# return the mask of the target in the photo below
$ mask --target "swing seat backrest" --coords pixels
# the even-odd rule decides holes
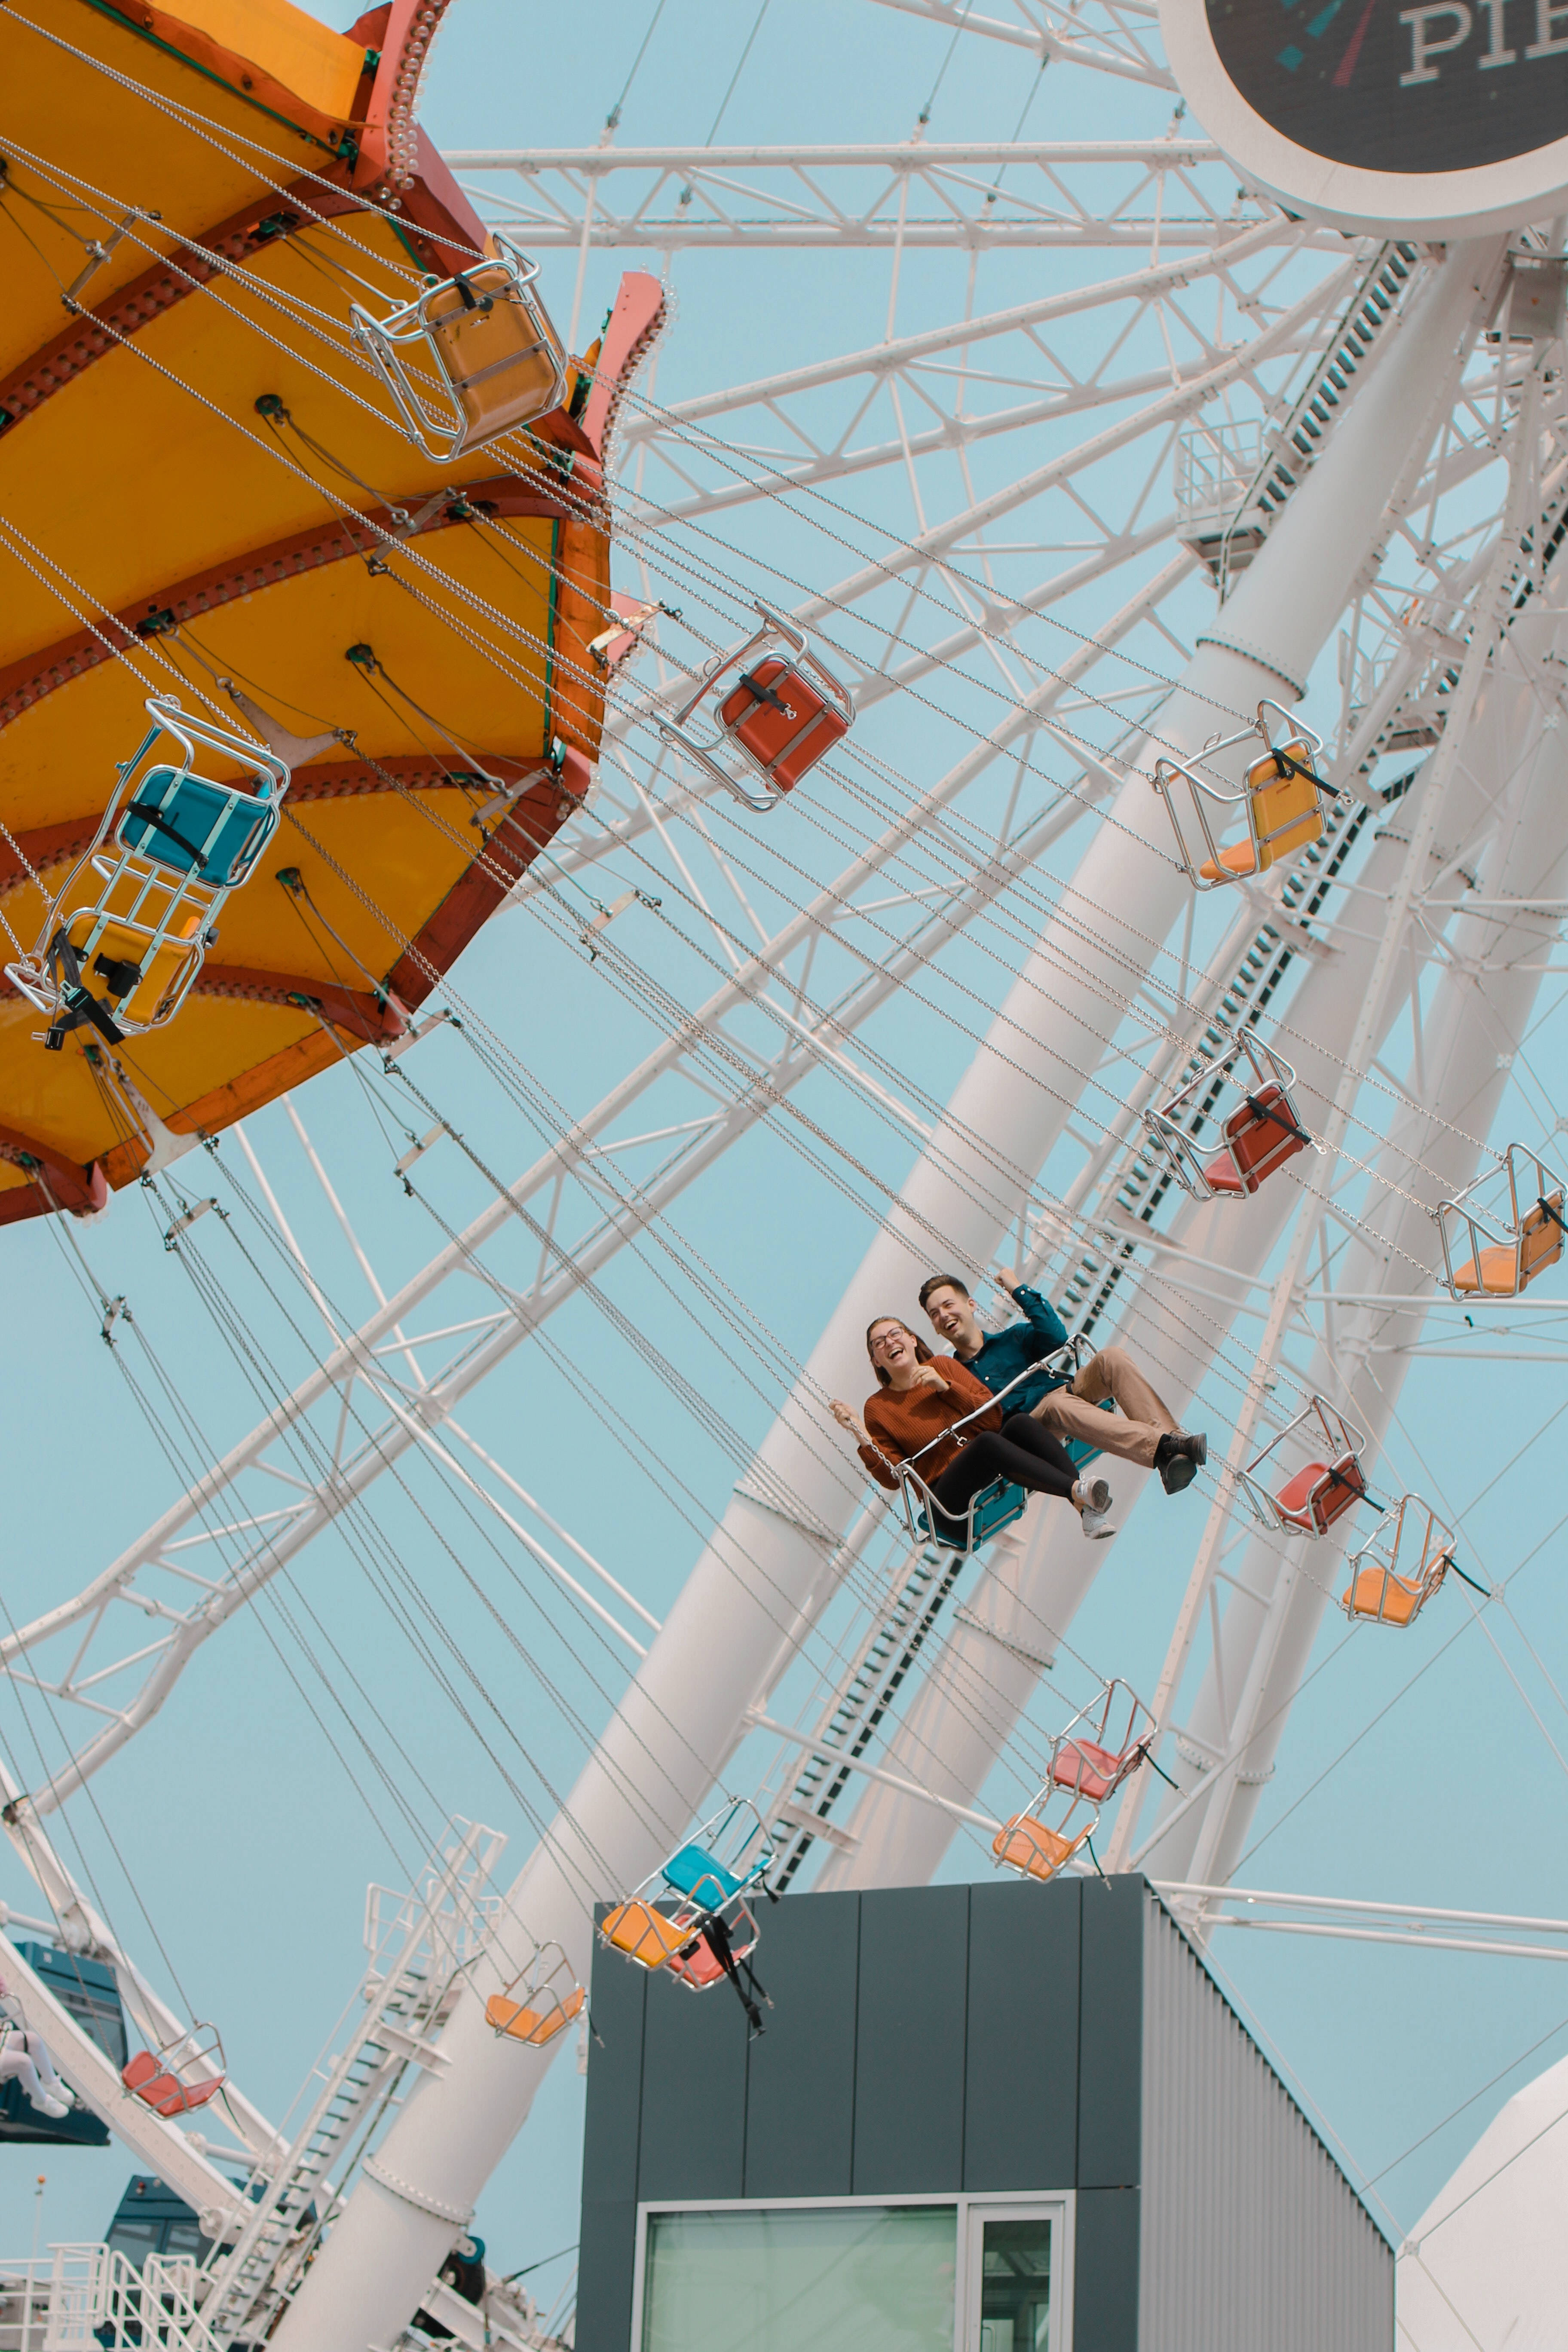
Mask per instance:
[[[1225,848],[1198,869],[1203,880],[1244,879],[1265,870],[1279,859],[1321,837],[1322,830],[1317,780],[1307,744],[1296,740],[1279,749],[1291,772],[1281,777],[1274,753],[1254,763],[1247,772],[1246,786],[1250,814],[1248,838]]]
[[[582,2012],[586,1996],[583,1988],[575,1987],[563,1998],[536,1993],[531,2002],[520,2002],[502,1993],[490,1994],[486,2004],[486,2021],[498,2034],[533,2046],[543,2046]]]
[[[147,771],[115,827],[115,838],[123,847],[172,872],[191,875],[212,888],[231,889],[244,881],[277,824],[277,804],[250,793],[221,788],[182,770],[162,765]]]
[[[1252,1195],[1268,1175],[1305,1147],[1306,1139],[1289,1097],[1279,1084],[1271,1081],[1258,1089],[1226,1120],[1222,1131],[1227,1149],[1215,1156],[1204,1169],[1205,1181],[1213,1192],[1235,1196]]]
[[[690,1918],[675,1921],[642,1898],[634,1898],[613,1908],[602,1923],[600,1932],[606,1942],[648,1970],[659,1969],[692,1937]]]
[[[1096,1823],[1093,1816],[1075,1837],[1055,1831],[1027,1813],[1015,1817],[1004,1825],[993,1842],[993,1853],[998,1863],[1043,1882],[1052,1878],[1086,1843]]]
[[[1346,1453],[1332,1465],[1313,1461],[1296,1473],[1276,1495],[1276,1505],[1281,1518],[1310,1534],[1321,1535],[1365,1493],[1365,1480],[1355,1454]]]
[[[1142,1759],[1145,1751],[1144,1743],[1137,1743],[1123,1755],[1108,1749],[1084,1738],[1063,1740],[1052,1763],[1052,1780],[1057,1785],[1080,1794],[1095,1804],[1105,1802]]]
[[[669,1888],[707,1910],[717,1909],[741,1891],[742,1882],[717,1863],[710,1853],[696,1843],[689,1843],[674,1853],[663,1866],[661,1874]]]
[[[718,706],[718,719],[725,734],[744,750],[775,791],[785,793],[847,733],[847,722],[817,685],[813,684],[803,669],[777,655],[768,655],[744,674]]]
[[[465,423],[461,446],[466,450],[533,420],[556,406],[560,394],[562,355],[545,314],[516,289],[465,299],[459,282],[454,280],[427,298],[424,313],[426,331]]]

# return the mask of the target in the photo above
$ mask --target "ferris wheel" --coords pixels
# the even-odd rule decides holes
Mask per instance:
[[[128,1053],[100,1091],[112,1098],[121,1160],[41,1158],[27,1121],[6,1118],[7,1214],[47,1213],[166,1449],[171,1498],[75,1596],[0,1639],[12,1680],[47,1696],[51,1747],[32,1771],[7,1766],[5,1822],[73,1948],[109,1955],[129,1986],[149,2047],[127,2103],[86,2049],[60,2050],[152,2165],[214,2221],[212,2282],[189,2340],[393,2344],[416,2310],[462,2335],[465,2295],[432,2288],[547,2068],[574,2037],[598,1905],[632,1922],[622,1949],[648,1954],[660,1885],[765,1929],[757,1854],[774,1887],[919,1884],[956,1840],[1011,1861],[1147,1870],[1194,1934],[1222,1918],[1325,1616],[1342,1604],[1359,1639],[1398,1647],[1438,1610],[1484,1606],[1502,1566],[1460,1531],[1463,1507],[1399,1419],[1401,1388],[1418,1350],[1479,1328],[1489,1353],[1524,1361],[1562,1253],[1559,1123],[1521,1045],[1542,1013],[1561,922],[1568,807],[1558,748],[1568,615],[1553,562],[1568,525],[1561,446],[1564,263],[1523,195],[1463,236],[1437,215],[1371,232],[1297,215],[1187,113],[1156,10],[889,0],[858,13],[890,62],[922,22],[935,91],[907,135],[861,144],[633,146],[620,137],[637,73],[658,67],[656,22],[603,134],[574,148],[449,152],[443,166],[411,127],[440,9],[395,8],[379,223],[436,236],[417,264],[433,285],[451,261],[416,199],[464,205],[506,242],[482,283],[452,271],[452,319],[496,299],[545,301],[563,372],[531,414],[563,415],[561,461],[604,465],[607,581],[581,508],[500,442],[453,489],[465,454],[517,425],[437,415],[400,341],[433,317],[390,308],[389,265],[329,301],[360,306],[359,403],[431,465],[427,501],[372,511],[374,544],[350,551],[392,569],[435,519],[456,534],[549,524],[542,562],[598,614],[542,635],[516,553],[405,589],[468,648],[511,625],[512,684],[556,660],[604,738],[590,755],[562,739],[505,766],[479,688],[410,634],[347,649],[353,689],[393,732],[300,688],[277,644],[245,668],[205,604],[160,605],[117,638],[83,600],[72,552],[6,525],[6,553],[35,583],[53,578],[110,654],[165,665],[139,681],[244,719],[216,750],[286,778],[463,795],[488,898],[437,949],[412,856],[383,871],[328,831],[349,917],[311,897],[310,867],[273,899],[319,959],[290,993],[189,920],[245,924],[258,887],[262,791],[205,804],[234,913],[171,899],[123,989],[122,904],[159,824],[188,845],[195,756],[156,750],[89,842],[50,843],[95,866],[89,926],[54,898],[13,993],[94,1054],[137,1034],[145,969],[163,957],[156,1020],[302,1018],[299,1093],[234,1122],[139,1089]],[[266,1601],[370,1755],[379,1735],[351,1658],[332,1664],[295,1597],[323,1538],[349,1548],[482,1748],[537,1842],[508,1885],[495,1834],[467,1821],[375,1926],[374,1998],[302,2122],[276,2128],[227,2076],[220,2049],[136,1967],[68,1867],[56,1830],[169,1699],[207,1639]],[[1074,1626],[1116,1550],[1037,1503],[961,1539],[868,1493],[830,1412],[877,1315],[907,1314],[934,1270],[983,1286],[998,1267],[1057,1302],[1079,1360],[1115,1345],[1178,1416],[1205,1412],[1208,1475],[1181,1520],[1184,1586],[1154,1673],[1140,1693]],[[690,1528],[692,1567],[661,1623],[623,1555],[587,1545],[537,1461],[471,1426],[472,1397],[522,1350],[543,1359],[585,1417],[606,1412],[553,1331],[603,1324],[734,1490],[717,1516],[665,1449],[623,1431],[616,1474],[661,1490]],[[531,1663],[576,1745],[567,1785],[552,1785],[396,1553],[409,1514],[521,1663],[526,1643],[459,1555],[488,1545],[555,1609]],[[257,1414],[215,1443],[175,1378],[136,1353],[151,1315],[117,1276],[114,1235],[67,1223],[134,1179]],[[767,1210],[777,1182],[842,1212],[866,1255],[802,1339],[787,1272],[713,1245],[679,1202]],[[318,1150],[312,1099],[337,1087],[373,1135],[427,1250],[390,1244],[350,1151]],[[935,98],[975,59],[1006,61],[1011,135],[946,142]],[[622,1070],[571,1096],[527,1049],[531,1022],[643,1045]],[[262,427],[357,515],[367,486],[280,400]],[[528,937],[550,987],[475,984],[450,956]],[[241,223],[241,339],[279,318],[255,299],[268,245],[300,236]],[[10,906],[54,872],[31,804],[6,839]],[[259,2189],[238,2203],[199,2121],[219,2098]],[[392,903],[405,949],[390,999],[363,926]],[[732,381],[691,383],[688,338],[743,358]],[[497,2290],[492,2340],[539,2341],[536,2317]],[[65,167],[40,131],[13,205]],[[7,676],[19,716],[45,675],[34,644]],[[765,8],[734,72],[766,73]],[[507,864],[503,832],[528,799],[529,850]],[[416,1846],[426,1797],[387,1801]],[[1092,136],[1037,138],[1032,110]],[[1117,1464],[1123,1521],[1144,1478]],[[999,1769],[1014,1790],[1005,1818],[986,1809]]]

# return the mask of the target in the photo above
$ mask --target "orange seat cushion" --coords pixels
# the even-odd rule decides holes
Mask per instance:
[[[993,1853],[999,1863],[1042,1881],[1049,1880],[1085,1843],[1094,1826],[1092,1821],[1073,1839],[1050,1829],[1032,1816],[1024,1813],[1006,1822],[993,1842]]]
[[[1523,1291],[1536,1276],[1559,1261],[1563,1254],[1563,1232],[1557,1219],[1563,1213],[1563,1194],[1556,1193],[1545,1207],[1538,1203],[1522,1221],[1519,1245],[1498,1244],[1480,1251],[1479,1272],[1476,1260],[1466,1261],[1454,1274],[1454,1288],[1460,1292],[1509,1297]]]
[[[542,2046],[581,2012],[586,1997],[583,1989],[575,1986],[563,2000],[536,2007],[517,2002],[500,1993],[490,1995],[486,2005],[487,2022],[499,2033],[534,2046]]]
[[[615,1907],[605,1918],[600,1931],[605,1940],[649,1970],[659,1968],[693,1937],[689,1916],[679,1923],[638,1897]]]
[[[1342,1605],[1354,1615],[1399,1626],[1407,1626],[1418,1613],[1426,1596],[1421,1585],[1413,1583],[1373,1566],[1362,1569],[1342,1598]]]
[[[1215,881],[1225,878],[1247,877],[1259,870],[1250,839],[1220,851],[1217,860],[1206,860],[1198,867],[1201,878]]]

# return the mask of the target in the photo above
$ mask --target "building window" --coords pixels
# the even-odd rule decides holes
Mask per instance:
[[[640,2219],[633,2346],[641,2352],[1069,2352],[1070,2197],[893,2201],[845,2200],[643,2208]]]

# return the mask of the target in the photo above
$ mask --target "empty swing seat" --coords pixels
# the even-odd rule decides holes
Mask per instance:
[[[1538,1275],[1560,1261],[1563,1248],[1563,1194],[1557,1192],[1537,1203],[1521,1222],[1519,1243],[1484,1248],[1457,1269],[1452,1281],[1455,1291],[1509,1297],[1522,1292]]]
[[[1096,1826],[1092,1819],[1075,1837],[1052,1830],[1030,1814],[1022,1814],[1006,1822],[993,1841],[993,1853],[997,1862],[1040,1881],[1049,1880],[1081,1849]]]
[[[1321,1535],[1365,1494],[1365,1480],[1355,1454],[1344,1454],[1333,1465],[1313,1461],[1296,1473],[1279,1492],[1275,1499],[1280,1517],[1309,1533]]]
[[[500,1993],[489,1995],[486,2006],[486,2022],[499,2034],[534,2046],[543,2046],[582,2012],[587,1996],[582,1987],[575,1987],[561,2000],[530,2005]]]
[[[1264,871],[1279,859],[1321,838],[1323,827],[1318,795],[1319,785],[1308,745],[1299,738],[1280,747],[1248,769],[1246,786],[1249,814],[1249,839],[1224,849],[1199,867],[1203,880],[1244,879]]]
[[[133,2057],[121,2072],[124,2086],[161,2116],[169,2118],[204,2107],[224,2086],[226,2078],[222,2074],[187,2084],[168,2070],[161,2057],[146,2050]]]
[[[1283,1087],[1271,1082],[1251,1096],[1226,1120],[1222,1133],[1227,1148],[1205,1165],[1204,1181],[1213,1192],[1237,1197],[1253,1194],[1268,1175],[1305,1147],[1307,1140]]]
[[[535,302],[518,292],[497,292],[476,299],[461,277],[429,296],[424,308],[424,322],[464,421],[463,448],[474,447],[553,408],[561,396],[561,357],[548,320]]]
[[[776,792],[785,793],[847,733],[849,721],[799,668],[777,654],[760,658],[717,707],[721,729],[747,752]]]
[[[692,1923],[689,1916],[677,1920],[641,1898],[634,1898],[614,1908],[605,1918],[600,1931],[605,1941],[647,1969],[658,1969],[692,1938]]]

